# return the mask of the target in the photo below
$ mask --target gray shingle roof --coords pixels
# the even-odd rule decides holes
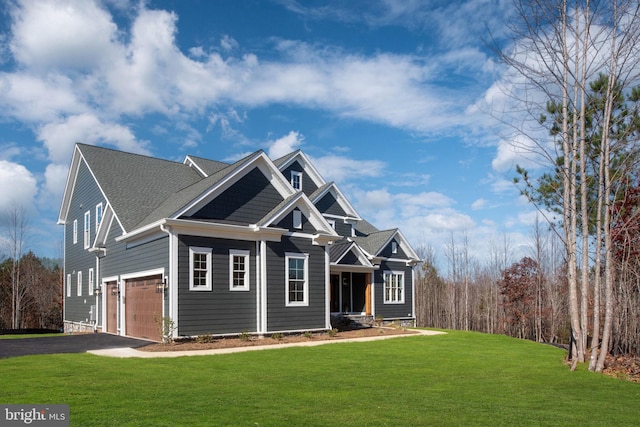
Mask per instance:
[[[285,163],[290,159],[298,154],[301,150],[296,150],[280,158],[273,161],[274,164],[278,167]]]
[[[353,241],[354,241],[363,249],[368,253],[375,256],[383,249],[383,247],[389,240],[397,231],[397,229],[392,229],[372,233],[366,236],[351,237]]]
[[[352,243],[346,240],[342,240],[339,242],[335,243],[329,247],[330,261],[332,263],[336,263],[351,247]]]
[[[212,160],[191,155],[187,156],[209,176],[214,174],[231,165],[228,163]]]
[[[133,230],[137,224],[159,205],[181,189],[188,187],[201,180],[200,176],[196,171],[181,163],[84,144],[78,144],[79,149],[87,164],[99,183],[126,232]]]

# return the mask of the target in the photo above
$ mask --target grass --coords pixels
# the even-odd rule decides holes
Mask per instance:
[[[0,340],[5,339],[14,339],[35,338],[48,337],[63,336],[66,334],[62,333],[47,333],[45,334],[8,334],[0,335]]]
[[[289,348],[225,355],[163,359],[111,359],[87,354],[31,356],[0,360],[0,403],[65,403],[71,406],[71,425],[93,426],[129,426],[232,425],[245,426],[318,425],[369,426],[458,425],[637,425],[640,386],[580,369],[571,373],[563,363],[564,351],[552,347],[505,337],[450,331],[448,335],[425,337],[408,337],[368,343],[342,343],[310,348]]]

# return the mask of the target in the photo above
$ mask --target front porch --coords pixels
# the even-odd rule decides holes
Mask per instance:
[[[371,272],[361,272],[345,271],[335,272],[333,270],[330,276],[331,290],[330,306],[332,314],[341,314],[349,316],[367,316],[373,319],[372,294],[372,276]]]

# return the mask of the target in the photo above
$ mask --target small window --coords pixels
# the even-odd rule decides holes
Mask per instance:
[[[212,290],[212,248],[190,247],[189,252],[190,267],[189,288],[192,291],[208,291]]]
[[[89,295],[93,295],[94,293],[94,269],[92,268],[88,270],[88,293]]]
[[[85,249],[89,248],[90,244],[91,218],[90,211],[86,211],[84,215],[84,247]]]
[[[285,257],[286,291],[286,306],[308,306],[308,254],[287,253]]]
[[[302,188],[302,172],[296,171],[291,171],[291,184],[295,190],[301,190]]]
[[[82,273],[80,270],[77,274],[77,296],[82,296]]]
[[[388,303],[392,304],[395,303],[399,304],[404,303],[404,273],[400,272],[392,272],[388,271],[384,273],[384,303]]]
[[[328,222],[331,227],[335,230],[336,228],[336,221],[333,219],[329,219]]]
[[[392,241],[391,244],[391,250],[393,254],[397,254],[398,252],[398,248],[397,243],[396,241]]]
[[[78,223],[77,219],[73,221],[73,244],[76,244],[78,240]]]
[[[294,210],[293,211],[293,228],[298,229],[302,229],[302,213],[300,210],[296,209]]]
[[[67,274],[67,281],[66,286],[67,292],[67,297],[71,297],[72,279],[72,278],[71,274]]]
[[[100,204],[96,205],[96,209],[95,213],[96,217],[96,234],[97,232],[102,220],[103,208],[103,206],[101,202]]]
[[[249,261],[249,251],[243,250],[229,250],[229,260],[230,264],[229,268],[230,274],[230,291],[246,291],[250,290]]]

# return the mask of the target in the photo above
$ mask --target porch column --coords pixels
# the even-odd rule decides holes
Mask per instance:
[[[372,273],[366,273],[365,278],[366,278],[365,299],[365,308],[366,314],[367,316],[371,316],[372,312],[372,306],[371,301],[372,303],[371,292],[372,286],[371,281]]]

